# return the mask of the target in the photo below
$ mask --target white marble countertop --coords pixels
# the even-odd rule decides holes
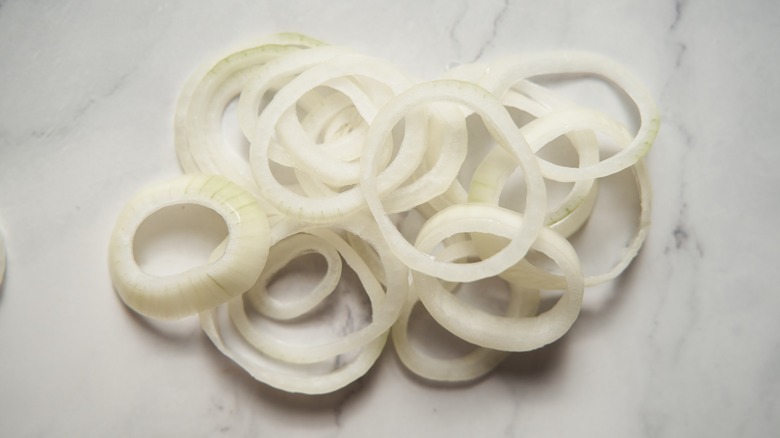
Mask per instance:
[[[773,279],[780,234],[771,226],[780,210],[777,134],[780,3],[768,0],[588,1],[330,1],[44,1],[0,0],[0,228],[6,237],[8,254],[6,281],[0,288],[0,428],[3,436],[444,436],[769,437],[780,427],[780,295]],[[653,226],[643,251],[623,279],[587,295],[582,315],[564,339],[546,348],[514,356],[489,377],[468,385],[448,387],[426,383],[406,373],[390,347],[364,379],[333,395],[314,397],[285,394],[255,381],[215,350],[193,320],[166,328],[131,315],[114,295],[106,267],[107,240],[119,209],[140,186],[180,173],[172,143],[172,111],[183,82],[197,65],[244,41],[282,30],[302,32],[387,59],[424,78],[433,78],[448,67],[505,53],[565,48],[595,51],[619,60],[637,74],[656,98],[662,113],[662,130],[648,160],[654,188]]]

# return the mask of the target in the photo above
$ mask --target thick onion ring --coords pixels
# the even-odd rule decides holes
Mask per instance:
[[[140,191],[126,206],[118,218],[109,243],[109,271],[114,285],[120,297],[130,308],[146,316],[163,319],[177,319],[209,309],[243,293],[256,282],[264,266],[269,249],[269,224],[266,216],[254,197],[231,181],[217,175],[187,174],[168,182],[154,185]],[[202,266],[195,267],[181,273],[164,276],[151,275],[141,270],[136,261],[133,252],[133,240],[138,227],[151,215],[165,207],[179,204],[196,204],[211,209],[220,215],[227,225],[228,233],[227,245],[221,257],[215,261]]]

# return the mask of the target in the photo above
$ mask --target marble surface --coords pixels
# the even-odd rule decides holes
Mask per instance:
[[[8,247],[8,269],[0,293],[0,430],[3,436],[317,436],[451,436],[766,437],[780,427],[780,296],[773,274],[778,260],[776,214],[780,213],[777,134],[780,3],[771,0],[551,1],[482,0],[390,1],[73,1],[3,0],[0,7],[0,225]],[[112,289],[106,267],[107,238],[120,207],[138,187],[180,173],[172,145],[172,110],[182,83],[197,65],[245,41],[279,30],[302,32],[388,59],[423,78],[433,78],[451,66],[513,52],[577,48],[612,56],[635,72],[656,98],[662,113],[662,130],[648,160],[654,188],[653,226],[643,251],[623,279],[588,293],[582,315],[566,338],[542,350],[513,356],[489,377],[468,385],[447,387],[426,383],[407,374],[390,348],[366,377],[342,391],[322,397],[291,396],[256,382],[216,351],[192,320],[166,326],[136,317],[122,306]]]

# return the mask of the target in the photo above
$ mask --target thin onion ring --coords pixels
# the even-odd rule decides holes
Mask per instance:
[[[534,249],[545,254],[553,260],[563,272],[567,283],[564,294],[551,309],[533,317],[513,318],[495,316],[468,306],[444,288],[437,279],[419,272],[413,272],[413,282],[426,308],[436,321],[454,334],[475,345],[506,351],[527,351],[539,348],[557,340],[567,332],[578,316],[582,303],[584,284],[577,254],[567,240],[548,228],[543,228],[533,245]],[[454,205],[436,214],[451,219],[446,226],[423,226],[415,245],[428,252],[445,238],[456,233],[477,232],[496,235],[509,239],[516,235],[523,225],[521,215],[499,207],[486,204],[474,205]]]

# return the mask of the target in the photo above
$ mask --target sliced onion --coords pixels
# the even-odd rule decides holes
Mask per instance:
[[[222,353],[244,369],[257,380],[265,383],[271,386],[288,392],[310,394],[323,394],[332,392],[342,388],[364,375],[376,361],[384,347],[387,337],[387,333],[383,334],[362,347],[356,358],[350,362],[325,374],[313,373],[306,367],[299,369],[293,365],[282,363],[283,370],[280,366],[272,367],[268,364],[274,362],[256,351],[250,352],[232,345],[224,335],[218,324],[218,307],[204,311],[199,315],[202,328],[212,342]]]
[[[219,176],[198,174],[188,174],[168,182],[156,184],[141,191],[127,204],[117,220],[109,245],[109,271],[114,285],[120,297],[130,308],[146,316],[163,319],[177,319],[209,309],[245,292],[258,278],[265,263],[269,248],[269,225],[265,214],[253,196],[231,181]],[[141,270],[134,257],[133,248],[134,237],[139,226],[151,215],[165,207],[184,204],[195,204],[211,209],[221,216],[227,226],[228,232],[227,246],[219,260],[180,273],[164,276],[151,275]]]
[[[527,351],[539,348],[557,340],[567,332],[578,316],[582,303],[584,284],[577,254],[567,240],[548,228],[543,228],[533,245],[534,249],[543,253],[552,259],[562,271],[567,284],[563,295],[552,308],[536,316],[515,318],[491,315],[464,303],[443,287],[437,279],[419,272],[413,272],[413,284],[426,308],[438,323],[462,339],[479,346],[506,351]],[[518,214],[496,206],[486,205],[454,205],[438,213],[442,220],[438,226],[423,226],[416,244],[422,251],[430,251],[448,236],[463,232],[490,234],[510,239],[522,229],[524,219]]]
[[[539,158],[539,164],[545,177],[562,182],[571,182],[602,177],[616,173],[633,165],[649,151],[658,132],[660,124],[660,117],[658,109],[648,91],[626,68],[606,57],[583,52],[556,52],[518,57],[505,57],[492,64],[480,84],[498,96],[503,96],[513,85],[522,80],[537,76],[557,74],[587,74],[599,76],[617,85],[632,99],[638,110],[640,124],[639,129],[630,144],[614,155],[588,167],[572,168],[558,165]]]
[[[408,369],[426,379],[464,382],[485,375],[513,351],[532,351],[558,339],[570,329],[580,312],[584,287],[613,279],[629,264],[645,240],[650,221],[650,183],[642,160],[658,132],[658,110],[648,92],[626,69],[602,57],[582,53],[544,54],[461,66],[446,73],[441,80],[422,83],[389,63],[297,34],[276,34],[199,69],[184,87],[175,112],[175,145],[181,166],[188,175],[141,191],[123,210],[112,234],[109,249],[109,270],[118,294],[129,307],[148,317],[171,319],[199,313],[202,328],[217,348],[257,379],[281,390],[317,394],[334,391],[364,375],[378,358],[391,331],[398,356]],[[230,233],[205,264],[174,275],[156,276],[143,272],[133,257],[133,237],[145,219],[164,207],[179,204],[199,204],[220,214]],[[581,228],[597,205],[598,179],[631,167],[638,184],[641,208],[637,232],[617,263],[605,273],[583,276],[578,256],[566,238]],[[338,338],[317,342],[290,343],[259,327],[258,317],[291,326],[313,315],[340,286],[345,262],[356,275],[371,305],[371,322]],[[531,81],[534,77],[561,73],[599,76],[626,92],[638,108],[639,126],[636,134],[606,115],[567,100]],[[438,358],[410,343],[408,329],[413,310],[420,305],[444,328],[475,348],[456,358]],[[276,300],[267,290],[274,277],[294,259],[313,252],[324,257],[327,267],[323,276],[302,299]],[[496,276],[509,283],[509,300],[498,316],[469,305],[453,291],[462,284]],[[496,144],[477,164],[470,181],[459,181],[470,146],[466,118],[477,114]],[[238,123],[250,146],[248,161],[225,145],[222,130],[225,108],[238,97]],[[555,164],[536,155],[543,147],[565,135],[578,161],[574,168]],[[525,189],[522,213],[498,207],[507,180],[520,171]],[[562,201],[549,206],[545,180],[573,183]],[[553,289],[563,292],[551,309],[539,312],[540,292]],[[537,252],[547,256],[558,266],[553,272],[531,262]],[[612,156],[601,152],[603,134],[620,147]],[[509,110],[524,112],[535,119],[518,127]],[[5,252],[0,235],[0,283],[4,274]]]
[[[281,241],[272,246],[269,254],[268,261],[256,285],[246,292],[246,296],[258,312],[274,319],[285,320],[296,318],[310,311],[329,295],[336,287],[341,277],[342,269],[341,258],[337,250],[330,245],[327,241],[315,235],[307,234],[296,234]],[[325,260],[327,265],[327,270],[324,276],[311,292],[302,299],[292,301],[288,300],[280,301],[270,296],[268,292],[268,284],[276,274],[294,259],[310,253],[320,254]]]
[[[408,333],[410,320],[412,312],[419,301],[418,289],[412,288],[408,296],[406,303],[398,320],[392,330],[392,336],[393,344],[400,359],[405,366],[417,375],[430,380],[458,382],[472,380],[479,378],[490,372],[508,356],[508,352],[481,347],[476,347],[468,353],[462,356],[454,358],[438,358],[428,355],[414,347],[410,341]],[[506,309],[506,317],[532,316],[536,313],[539,303],[539,294],[537,290],[526,289],[513,285],[510,292],[510,301]],[[449,261],[478,256],[477,248],[469,241],[462,241],[448,246],[437,255],[440,259]]]
[[[600,113],[590,110],[570,108],[553,112],[534,121],[523,127],[523,132],[534,150],[538,150],[544,143],[564,134],[566,129],[585,129],[601,132],[611,137],[619,147],[626,147],[631,141],[631,136],[625,127]],[[629,244],[624,249],[617,263],[605,273],[588,275],[585,279],[586,286],[594,286],[614,279],[628,266],[643,244],[649,231],[652,194],[649,179],[644,164],[641,160],[631,166],[638,188],[640,201],[639,222],[636,233]],[[504,183],[513,169],[504,159],[488,156],[475,173],[475,180],[479,180],[480,184],[471,186],[479,193],[470,192],[470,200],[497,204]],[[578,229],[588,218],[596,200],[596,192],[592,190],[581,197],[581,204],[570,209],[572,214],[565,217],[566,221],[547,222],[565,237],[568,232]],[[502,278],[510,280],[515,276],[514,269],[519,270],[516,274],[528,281],[528,277],[535,277],[534,284],[551,288],[561,288],[565,286],[565,279],[536,269],[526,262],[521,262],[518,266],[501,274]],[[477,238],[482,254],[491,254],[500,249],[502,244],[498,242],[490,242]],[[591,155],[581,155],[583,167],[589,165],[595,157]]]

